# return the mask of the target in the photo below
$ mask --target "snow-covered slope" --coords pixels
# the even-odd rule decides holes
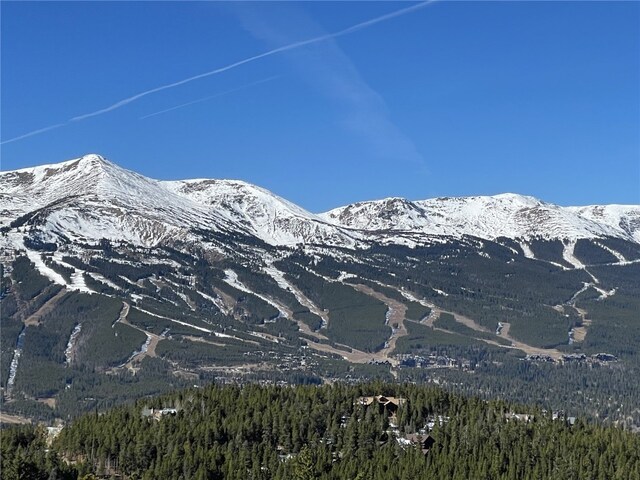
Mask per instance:
[[[230,229],[223,217],[181,196],[172,193],[162,186],[159,182],[121,168],[97,155],[88,155],[81,158],[56,164],[0,173],[0,221],[3,227],[25,214],[31,217],[30,223],[37,225],[44,239],[54,240],[59,236],[97,241],[102,238],[126,241],[141,245],[155,245],[167,238],[185,238],[192,227]]]
[[[24,224],[37,231],[42,240],[55,241],[60,238],[84,241],[96,241],[104,238],[147,246],[178,240],[199,241],[197,231],[237,233],[256,237],[272,245],[289,246],[302,243],[353,248],[377,242],[413,244],[467,235],[488,239],[503,237],[518,239],[574,239],[612,236],[640,243],[640,206],[617,206],[561,207],[526,196],[509,194],[410,201],[398,198],[358,203],[316,215],[264,189],[244,182],[231,180],[211,180],[157,181],[119,167],[96,154],[56,164],[0,173],[0,226],[7,230],[10,224],[14,230]]]
[[[513,194],[501,194],[494,196],[457,197],[438,198],[412,202],[404,199],[392,198],[376,201],[359,203],[335,209],[318,216],[326,220],[355,229],[420,232],[427,235],[449,235],[453,236],[470,235],[492,240],[499,237],[518,238],[571,239],[610,236],[638,242],[640,211],[640,206],[620,207],[615,206],[595,207],[563,207],[543,202],[532,197]],[[596,215],[600,208],[605,210],[607,215]]]
[[[299,243],[318,243],[351,247],[355,246],[358,236],[357,232],[348,232],[343,228],[330,223],[292,203],[262,188],[241,181],[233,180],[198,179],[162,183],[166,188],[224,216],[234,223],[243,225],[256,236],[273,245],[293,245]]]
[[[240,181],[212,180],[157,181],[119,167],[100,156],[92,154],[66,162],[0,173],[0,226],[5,227],[20,217],[29,216],[31,225],[37,224],[41,239],[54,241],[61,236],[67,238],[94,241],[103,238],[147,246],[156,245],[166,240],[194,240],[193,229],[252,235],[272,245],[292,245],[300,243],[315,243],[355,247],[359,234],[326,222],[318,217],[264,189]]]
[[[568,207],[567,209],[574,212],[582,218],[588,219],[598,223],[612,226],[626,233],[635,240],[635,242],[640,243],[640,206],[636,205],[592,205],[594,206],[574,207]]]

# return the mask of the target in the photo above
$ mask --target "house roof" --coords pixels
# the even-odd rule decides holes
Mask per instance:
[[[406,403],[406,399],[398,397],[382,396],[384,395],[378,395],[376,396],[369,396],[359,397],[358,402],[360,404],[366,406],[370,405],[374,403],[378,403],[386,406],[389,405],[401,406]]]
[[[426,454],[430,449],[436,442],[434,438],[430,435],[424,435],[413,433],[415,434],[408,434],[404,437],[404,441],[415,445],[419,446],[423,453]]]

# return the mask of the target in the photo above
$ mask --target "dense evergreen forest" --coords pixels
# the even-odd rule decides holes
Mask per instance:
[[[107,412],[87,414],[62,430],[45,454],[45,432],[35,427],[21,427],[2,431],[2,471],[4,479],[31,478],[35,479],[111,477],[133,479],[399,479],[598,479],[640,479],[640,437],[619,428],[598,426],[578,419],[574,424],[561,415],[536,408],[466,397],[433,387],[410,384],[367,383],[354,386],[339,384],[316,386],[210,386],[139,401],[134,405],[118,407]],[[366,405],[361,397],[376,395],[387,397]]]

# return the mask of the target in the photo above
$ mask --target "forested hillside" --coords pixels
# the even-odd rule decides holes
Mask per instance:
[[[53,444],[49,457],[33,446],[39,441],[37,433],[24,428],[4,432],[2,442],[3,479],[19,478],[11,465],[28,465],[35,473],[28,478],[73,478],[90,474],[148,479],[367,479],[394,480],[423,478],[448,480],[485,479],[640,479],[640,437],[618,428],[597,426],[578,419],[574,424],[561,414],[494,401],[488,402],[425,386],[371,383],[355,386],[335,385],[285,387],[252,385],[238,386],[212,386],[139,401],[134,405],[86,415],[64,429]]]

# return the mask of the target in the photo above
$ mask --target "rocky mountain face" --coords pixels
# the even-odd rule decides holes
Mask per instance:
[[[633,396],[624,382],[603,386],[640,370],[640,300],[640,206],[562,207],[517,194],[410,201],[398,198],[358,203],[316,215],[255,185],[230,180],[157,181],[124,169],[95,154],[66,162],[0,173],[0,227],[1,303],[0,382],[6,409],[42,417],[61,416],[176,387],[210,381],[312,382],[380,378],[416,381],[435,380],[466,386],[479,381],[489,393],[499,391],[500,378],[512,378],[511,392],[532,392],[520,365],[526,360],[532,368],[554,368],[546,373],[554,389],[539,389],[540,401],[550,401],[583,386],[581,377],[565,366],[573,361],[591,375],[599,365],[604,379],[593,384],[582,408],[605,412],[613,389],[624,399]],[[636,420],[640,406],[627,401],[617,416]]]

